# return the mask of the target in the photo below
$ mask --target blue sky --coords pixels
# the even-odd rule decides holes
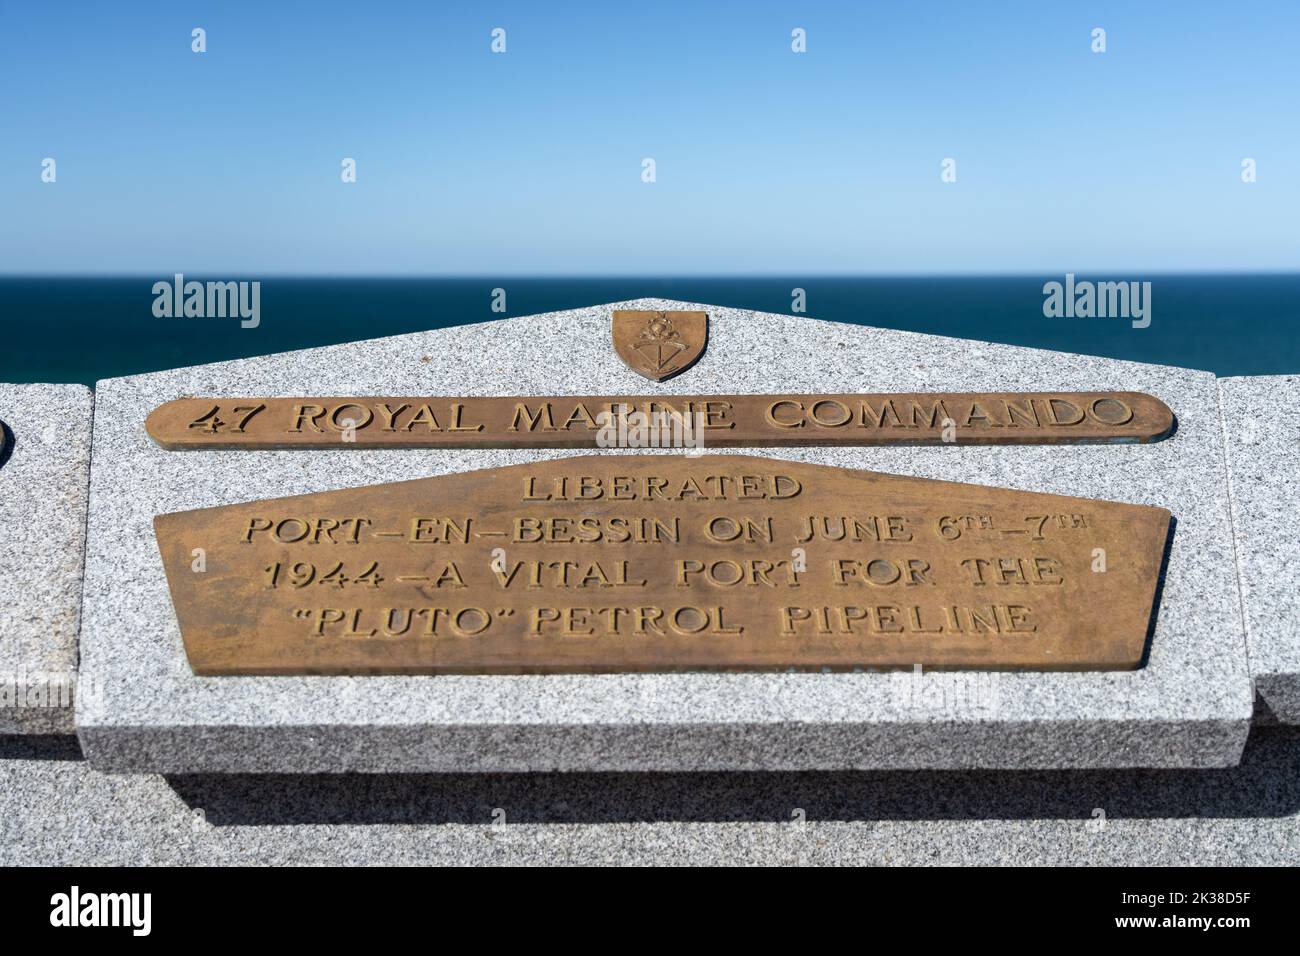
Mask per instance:
[[[869,3],[425,3],[7,3],[0,32],[0,270],[7,273],[528,275],[966,273],[1295,269],[1300,263],[1300,2],[980,3],[879,0]],[[356,158],[358,182],[340,182],[342,158]],[[807,30],[807,53],[790,52],[792,28]],[[191,28],[207,30],[207,53],[191,52]],[[490,52],[492,28],[506,29],[507,53]],[[1256,159],[1258,182],[1241,183],[1241,160]],[[43,158],[57,160],[57,183],[41,182]],[[1091,52],[1093,27],[1106,29],[1107,52]],[[941,162],[956,159],[957,182],[941,182]],[[655,159],[657,182],[640,181],[644,157]]]

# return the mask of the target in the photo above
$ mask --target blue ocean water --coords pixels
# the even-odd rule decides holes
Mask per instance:
[[[107,278],[0,278],[0,382],[93,382],[102,378],[649,296],[787,313],[792,310],[792,288],[805,289],[807,315],[816,318],[1202,369],[1222,375],[1300,373],[1300,273],[1270,275],[1176,275],[1151,277],[1151,324],[1142,330],[1119,318],[1045,318],[1043,284],[1064,276],[916,278],[840,277],[808,278],[566,278],[366,279],[270,278],[261,281],[260,325],[246,330],[233,318],[157,318],[153,312],[153,283],[171,277]],[[507,291],[505,315],[491,311],[495,287]],[[1092,281],[1133,279],[1123,275],[1080,275]],[[186,280],[254,278],[187,275]]]

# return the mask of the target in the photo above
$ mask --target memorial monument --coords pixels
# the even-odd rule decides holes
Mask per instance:
[[[635,301],[100,382],[96,409],[82,666],[104,693],[78,707],[78,731],[89,759],[103,769],[175,772],[1225,766],[1240,759],[1253,703],[1235,582],[1215,378],[1204,373],[659,300]]]

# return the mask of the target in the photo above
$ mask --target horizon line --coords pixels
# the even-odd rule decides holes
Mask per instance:
[[[1029,271],[875,272],[760,273],[728,272],[706,273],[596,273],[546,274],[525,272],[397,273],[369,272],[343,273],[293,272],[259,272],[257,278],[305,280],[466,281],[486,280],[571,281],[721,281],[852,279],[984,279],[1041,278],[1045,276],[1125,273],[1156,277],[1233,277],[1300,276],[1300,268],[1228,269],[1161,269],[1149,270],[1115,267]],[[231,275],[252,275],[241,270],[202,269],[194,272],[173,270],[165,272],[126,271],[11,272],[0,270],[0,280],[27,279],[111,279],[160,281],[178,274],[202,276]]]

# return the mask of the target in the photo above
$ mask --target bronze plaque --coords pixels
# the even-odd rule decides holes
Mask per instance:
[[[183,398],[156,407],[145,422],[149,434],[165,449],[224,449],[451,448],[738,447],[1151,442],[1172,432],[1174,415],[1160,399],[1138,392],[1000,393],[921,393],[514,397],[375,397]]]
[[[653,381],[663,381],[684,371],[698,359],[707,345],[708,329],[708,313],[700,311],[657,311],[615,310],[612,314],[612,335],[616,353],[633,371]]]
[[[157,516],[156,534],[190,666],[199,675],[378,674],[480,674],[889,668],[1088,670],[1135,668],[1143,657],[1171,515],[1165,509],[890,475],[751,456],[587,456]]]

